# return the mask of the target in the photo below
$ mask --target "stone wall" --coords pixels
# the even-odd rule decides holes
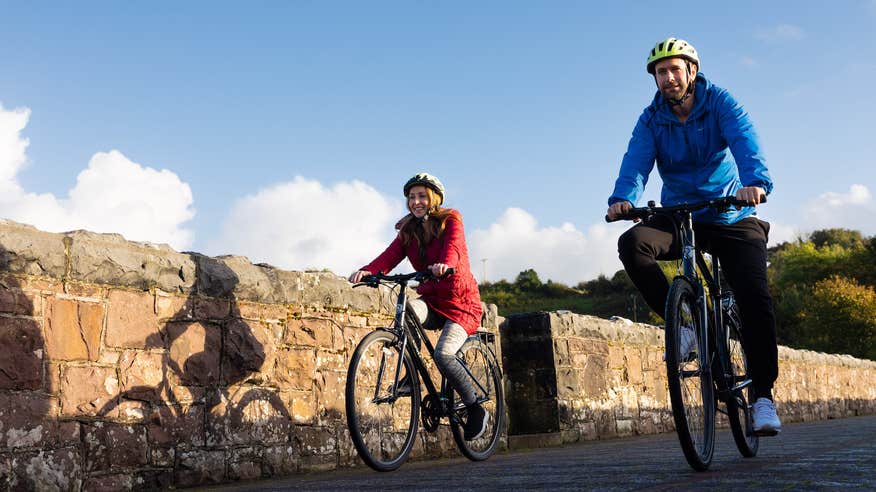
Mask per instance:
[[[569,313],[532,313],[509,317],[500,328],[507,382],[509,415],[509,445],[522,447],[661,432],[674,430],[665,372],[663,331],[655,327],[622,320],[617,322]],[[835,355],[779,347],[779,377],[774,392],[778,411],[784,422],[833,418],[876,413],[876,362]]]
[[[330,273],[285,271],[232,256],[213,258],[196,253],[180,253],[162,245],[125,241],[121,236],[78,231],[56,235],[0,219],[0,490],[105,490],[182,487],[361,465],[346,430],[343,395],[348,357],[363,335],[391,321],[394,299],[388,290],[354,289],[342,278]],[[572,314],[542,313],[514,316],[503,322],[490,305],[483,326],[498,332],[504,369],[510,446],[541,445],[673,430],[662,358],[662,330]],[[876,362],[780,348],[780,381],[775,393],[785,422],[876,413]],[[434,434],[420,433],[412,459],[459,455],[444,425]]]
[[[344,415],[344,389],[348,356],[361,338],[376,327],[391,323],[395,300],[386,289],[352,289],[345,279],[330,273],[284,271],[237,257],[212,258],[195,253],[179,253],[166,246],[125,241],[121,236],[80,231],[62,234],[46,233],[24,225],[0,220],[0,489],[101,490],[180,487],[361,465],[349,438]],[[449,430],[444,426],[433,435],[421,432],[412,459],[457,454]],[[484,324],[496,331],[497,320],[493,306]]]

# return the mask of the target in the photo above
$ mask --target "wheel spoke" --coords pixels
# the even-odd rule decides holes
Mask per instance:
[[[366,336],[358,346],[351,360],[347,381],[346,396],[347,421],[353,442],[362,459],[373,468],[384,471],[394,469],[402,464],[412,448],[416,432],[419,407],[419,399],[411,396],[399,396],[393,386],[399,379],[396,369],[402,355],[399,351],[395,335],[384,331],[376,331]],[[410,356],[405,355],[402,367],[409,374],[415,374]],[[413,380],[411,394],[419,396],[418,381]]]

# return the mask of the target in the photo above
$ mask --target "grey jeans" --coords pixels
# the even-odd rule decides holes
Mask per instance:
[[[444,324],[435,349],[434,360],[440,372],[449,382],[451,386],[459,393],[464,404],[470,405],[476,402],[477,397],[469,376],[462,365],[456,357],[456,354],[468,337],[466,330],[460,325],[429,309],[426,303],[419,299],[408,301],[414,313],[425,328],[433,329]]]

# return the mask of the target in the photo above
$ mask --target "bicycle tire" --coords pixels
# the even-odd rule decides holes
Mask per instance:
[[[478,398],[489,415],[487,429],[481,437],[471,441],[465,441],[462,422],[466,421],[465,406],[457,392],[452,391],[451,406],[457,418],[451,418],[451,429],[454,440],[461,453],[467,458],[473,461],[482,461],[487,459],[495,452],[504,429],[505,411],[501,371],[494,354],[476,335],[471,335],[456,354],[465,364],[479,383],[474,385]]]
[[[347,422],[352,441],[359,455],[366,464],[375,470],[383,472],[395,470],[406,461],[414,445],[417,433],[420,405],[419,379],[410,355],[405,353],[403,359],[404,369],[398,380],[408,373],[411,390],[409,395],[393,397],[392,392],[400,349],[397,336],[387,330],[377,330],[365,336],[355,350],[349,364],[345,390]]]
[[[690,466],[696,470],[701,471],[708,469],[713,456],[715,440],[715,407],[714,388],[709,364],[710,356],[706,341],[702,335],[704,331],[700,325],[702,319],[695,289],[689,280],[683,277],[677,277],[672,284],[667,298],[665,331],[667,376],[671,403],[678,438],[685,457]],[[688,354],[681,354],[680,335],[682,326],[693,327],[697,337],[697,348],[696,357],[691,358]]]
[[[728,419],[735,443],[742,456],[748,458],[756,456],[759,446],[759,438],[753,431],[750,406],[751,386],[734,391],[731,390],[726,402]],[[733,302],[730,308],[724,312],[725,337],[726,351],[730,360],[728,366],[732,371],[731,388],[749,378],[747,358],[745,354],[741,326],[741,319],[738,312],[738,306]]]

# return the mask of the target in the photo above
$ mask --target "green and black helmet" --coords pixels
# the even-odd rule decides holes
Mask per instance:
[[[445,202],[445,187],[438,178],[422,171],[410,178],[404,185],[404,196],[407,197],[411,187],[419,185],[427,186],[437,193],[441,198],[442,203]]]
[[[655,66],[658,61],[669,58],[680,57],[692,62],[696,64],[699,70],[700,62],[697,52],[692,45],[681,39],[671,37],[659,42],[650,50],[646,66],[648,73],[655,75]]]

